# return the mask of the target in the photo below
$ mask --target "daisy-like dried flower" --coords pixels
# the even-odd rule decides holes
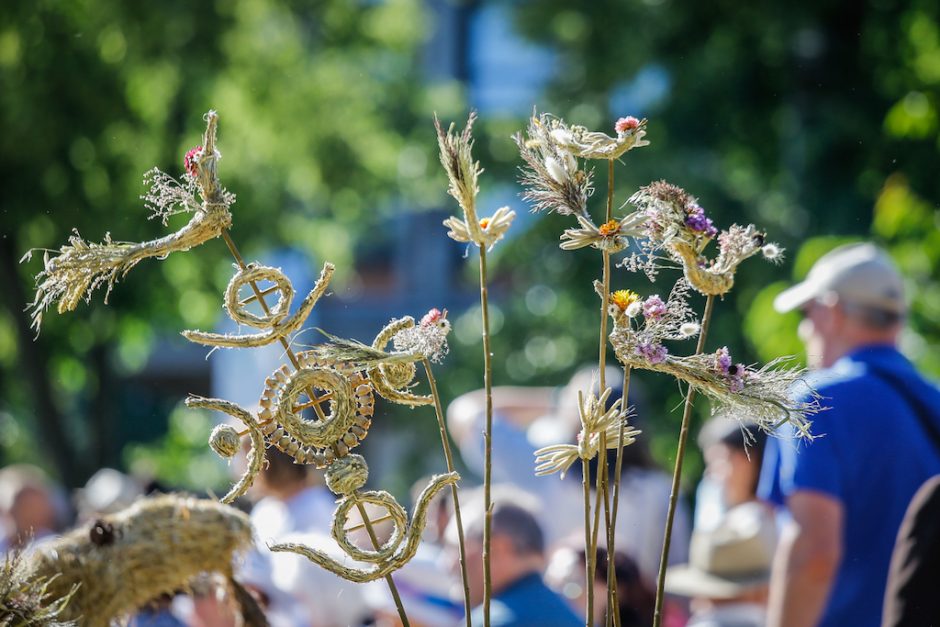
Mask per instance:
[[[616,253],[625,249],[629,245],[628,237],[639,237],[642,233],[642,225],[645,220],[645,216],[638,212],[634,212],[619,220],[612,220],[598,227],[589,219],[580,215],[575,216],[582,228],[565,230],[561,237],[562,242],[559,246],[564,250],[574,250],[590,246],[594,248],[612,253]]]
[[[598,398],[592,393],[586,397],[579,391],[579,411],[582,427],[577,437],[577,445],[565,444],[551,445],[535,451],[536,475],[543,476],[559,472],[562,478],[573,463],[578,459],[591,460],[600,453],[601,433],[606,434],[607,449],[616,449],[633,443],[640,431],[625,425],[628,417],[621,409],[622,399],[617,399],[608,410],[606,404],[612,390],[608,387]],[[621,440],[621,425],[625,426]]]
[[[628,116],[626,117],[619,118],[615,124],[615,130],[619,135],[628,133],[628,132],[637,130],[641,123],[639,119],[633,116]]]
[[[412,327],[403,328],[394,335],[392,339],[396,352],[417,354],[427,358],[433,362],[440,362],[448,352],[447,337],[452,327],[446,316],[446,309],[442,312],[435,308],[431,310],[424,316],[419,324]]]
[[[444,220],[443,224],[449,228],[447,235],[453,240],[466,243],[475,242],[489,250],[505,235],[516,215],[507,205],[496,210],[493,216],[483,218],[479,222],[481,237],[479,241],[473,239],[469,228],[464,221],[454,216]]]

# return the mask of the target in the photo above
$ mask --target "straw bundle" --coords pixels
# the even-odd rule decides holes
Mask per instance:
[[[48,590],[53,598],[66,597],[78,583],[80,585],[62,615],[91,627],[106,627],[112,620],[126,615],[159,595],[184,587],[191,578],[201,572],[231,573],[233,555],[251,545],[251,527],[246,514],[213,501],[170,495],[141,500],[121,512],[96,521],[89,527],[79,529],[45,546],[31,558],[30,568],[32,576],[43,577],[57,576],[49,581]]]

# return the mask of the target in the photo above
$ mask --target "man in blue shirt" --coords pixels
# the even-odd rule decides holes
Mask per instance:
[[[577,617],[564,600],[546,586],[541,574],[545,567],[544,542],[542,531],[533,513],[524,505],[529,499],[528,495],[514,490],[502,490],[503,486],[495,486],[492,515],[490,560],[493,595],[490,606],[490,626],[497,627],[578,627],[585,623]],[[478,507],[463,507],[468,577],[471,601],[476,606],[470,613],[471,623],[475,626],[484,625],[482,604],[483,596],[483,520],[482,499],[471,493],[467,503]],[[448,543],[456,555],[456,530],[452,525],[448,530]],[[454,571],[459,570],[455,562]]]
[[[786,507],[792,519],[778,546],[771,583],[768,626],[781,627],[824,625],[879,626],[889,564],[898,529],[911,498],[923,482],[940,471],[940,390],[923,379],[895,346],[906,314],[902,277],[886,254],[871,244],[855,244],[838,248],[819,259],[804,281],[781,293],[773,303],[779,312],[801,309],[805,317],[799,328],[811,368],[818,369],[809,381],[823,397],[822,404],[830,408],[817,416],[812,431],[816,438],[807,444],[785,439],[769,441],[760,488],[760,495]]]

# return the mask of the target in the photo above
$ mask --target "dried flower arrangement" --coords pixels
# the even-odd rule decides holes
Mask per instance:
[[[217,114],[209,111],[203,144],[187,153],[181,182],[155,169],[147,174],[152,189],[144,198],[154,215],[164,221],[175,212],[194,213],[188,224],[175,233],[151,242],[89,244],[76,235],[54,256],[46,255],[32,306],[34,325],[39,329],[44,311],[55,302],[60,312],[71,310],[103,284],[109,289],[143,258],[166,256],[221,237],[237,262],[237,269],[224,294],[224,309],[235,322],[259,330],[245,335],[183,331],[188,340],[211,347],[248,348],[279,342],[290,360],[267,377],[257,415],[224,399],[188,397],[187,406],[220,411],[244,423],[244,431],[221,425],[210,434],[210,446],[222,457],[234,456],[246,435],[251,443],[246,471],[221,500],[226,504],[245,493],[264,464],[265,448],[273,445],[299,462],[324,470],[328,487],[339,497],[331,534],[346,555],[368,566],[351,568],[314,549],[296,544],[275,544],[271,550],[296,552],[341,577],[357,582],[386,579],[403,624],[409,624],[391,574],[415,556],[431,497],[450,486],[459,538],[465,608],[470,609],[461,515],[456,490],[457,480],[432,365],[445,357],[450,326],[446,312],[433,309],[416,322],[411,316],[395,319],[379,331],[371,345],[334,336],[306,351],[294,352],[288,339],[301,328],[328,286],[335,268],[326,262],[318,281],[294,314],[288,314],[295,290],[281,270],[244,261],[230,236],[234,196],[222,187],[218,177]],[[804,373],[776,361],[759,368],[734,363],[726,347],[707,354],[703,349],[716,298],[731,290],[737,265],[757,253],[777,262],[781,250],[753,226],[734,226],[720,233],[694,198],[678,187],[661,181],[642,188],[627,200],[636,210],[614,217],[614,163],[634,148],[646,146],[646,121],[627,116],[615,122],[615,136],[594,132],[547,114],[532,117],[525,133],[514,137],[525,163],[521,181],[534,210],[573,216],[578,224],[562,232],[560,247],[567,252],[591,247],[601,253],[601,278],[593,285],[601,300],[599,313],[598,390],[583,390],[579,398],[581,430],[576,444],[562,443],[537,451],[536,474],[565,473],[579,458],[582,464],[587,582],[592,581],[602,518],[608,550],[614,552],[623,449],[641,434],[629,424],[630,410],[626,405],[631,372],[636,368],[668,374],[687,386],[659,577],[655,624],[661,624],[662,587],[691,412],[696,392],[757,419],[767,429],[790,421],[804,437],[809,437],[807,417],[819,409],[817,402],[793,403],[788,392]],[[493,408],[486,255],[504,236],[516,214],[506,206],[481,219],[476,206],[481,168],[472,156],[473,113],[461,133],[435,122],[441,161],[462,214],[444,220],[449,238],[478,248],[484,356],[485,421],[484,440],[484,624],[488,624],[492,588],[489,563]],[[433,478],[423,492],[409,522],[407,513],[387,491],[363,491],[369,472],[364,458],[351,452],[367,436],[374,411],[374,394],[407,407],[434,405],[448,472]],[[611,290],[611,256],[635,248],[619,265],[654,280],[665,267],[683,270],[665,302],[658,294],[644,298],[629,290]],[[595,189],[587,160],[607,161],[608,186],[604,219],[596,224],[587,206]],[[623,399],[607,405],[613,391],[605,379],[608,342],[623,367]],[[385,510],[394,527],[390,540],[380,545],[364,507],[368,502]],[[347,517],[356,506],[374,545],[370,551],[356,545],[348,538]],[[589,462],[611,448],[617,451],[613,482],[606,463],[600,463],[595,486],[590,486]],[[664,343],[698,337],[694,354],[674,356]],[[414,393],[418,362],[423,366],[431,394]],[[688,301],[693,290],[707,297],[700,322]],[[615,574],[610,559],[608,607],[617,607]],[[706,246],[716,238],[720,249],[714,260],[704,257]],[[593,616],[593,585],[588,585],[586,616]],[[277,293],[277,303],[269,305],[265,297]],[[256,303],[262,314],[249,311]]]
[[[803,370],[783,367],[784,358],[759,368],[734,363],[726,347],[707,355],[703,350],[716,296],[721,297],[732,288],[737,265],[758,253],[775,262],[780,260],[780,246],[765,242],[765,235],[752,225],[734,225],[721,233],[694,198],[678,187],[661,180],[639,190],[627,200],[636,209],[620,218],[613,216],[614,161],[633,148],[646,146],[646,121],[629,116],[615,122],[616,137],[570,125],[550,114],[533,115],[525,132],[514,137],[525,164],[520,179],[533,210],[574,216],[579,226],[563,231],[560,246],[564,251],[592,247],[602,253],[602,278],[593,285],[601,300],[599,361],[599,396],[586,390],[580,398],[581,429],[577,445],[559,444],[536,451],[536,475],[564,473],[579,457],[584,465],[584,492],[587,616],[593,616],[593,575],[602,509],[609,551],[613,552],[623,447],[633,442],[639,433],[627,425],[629,410],[625,405],[632,369],[643,369],[668,374],[687,386],[658,580],[654,625],[661,625],[664,577],[693,402],[698,391],[713,400],[713,410],[725,407],[756,420],[768,431],[785,422],[793,424],[801,436],[810,438],[808,417],[820,409],[812,392],[808,403],[792,402],[792,387],[803,380]],[[644,299],[631,290],[610,290],[610,256],[628,249],[632,243],[636,249],[618,265],[632,271],[643,271],[652,282],[663,268],[681,268],[684,277],[677,279],[666,302],[657,294]],[[588,202],[593,193],[593,171],[582,168],[579,159],[608,161],[606,217],[599,227],[588,212]],[[603,379],[608,341],[624,369],[623,400],[606,407],[611,390]],[[606,462],[599,465],[592,523],[587,463],[608,448],[617,449],[614,485],[609,487]],[[673,356],[663,342],[699,337],[694,355]],[[688,303],[691,290],[706,296],[705,310],[700,323]],[[615,574],[611,565],[608,575],[608,607],[617,607]],[[703,255],[706,246],[717,237],[719,254],[711,261]],[[616,624],[615,613],[608,612],[608,624]],[[607,316],[612,318],[612,330],[607,334]]]

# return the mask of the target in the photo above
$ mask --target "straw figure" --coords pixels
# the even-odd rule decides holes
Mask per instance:
[[[106,627],[112,621],[128,615],[156,597],[185,587],[191,578],[203,572],[215,572],[230,577],[234,557],[251,547],[252,533],[248,517],[236,509],[208,500],[170,495],[140,500],[125,510],[97,520],[37,549],[28,564],[31,576],[46,578],[46,589],[51,598],[61,599],[70,598],[61,614],[62,618],[75,620],[90,627]]]

